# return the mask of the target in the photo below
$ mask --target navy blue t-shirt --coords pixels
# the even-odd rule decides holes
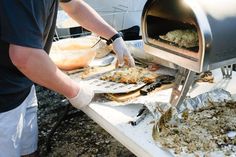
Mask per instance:
[[[20,105],[25,99],[29,93],[33,82],[23,75],[12,63],[9,57],[9,44],[13,44],[27,47],[43,49],[48,53],[49,52],[54,34],[58,7],[58,0],[0,0],[0,113],[3,112],[8,111]],[[61,2],[67,2],[71,0],[61,0]]]

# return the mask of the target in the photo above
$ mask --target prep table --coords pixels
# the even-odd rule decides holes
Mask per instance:
[[[92,119],[96,122],[115,138],[136,155],[140,157],[151,157],[158,156],[162,157],[167,156],[173,156],[167,151],[162,149],[155,144],[152,138],[152,132],[153,122],[152,124],[153,119],[150,114],[140,123],[136,126],[131,126],[128,121],[132,120],[136,116],[139,110],[143,106],[136,104],[127,105],[121,106],[116,106],[115,102],[111,101],[104,104],[101,102],[94,101],[87,107],[82,110]],[[222,88],[230,92],[235,99],[236,97],[236,86],[234,85],[236,81],[236,74],[234,71],[233,74],[232,79],[223,79],[222,73],[221,73],[220,69],[212,70],[214,77],[214,83],[197,83],[190,91],[190,96],[194,97],[202,93],[207,92],[215,88]],[[159,92],[160,95],[170,95],[172,90],[168,89]],[[185,64],[184,60],[177,63]],[[167,96],[164,101],[169,102]],[[122,13],[123,16],[127,14]],[[165,54],[161,51],[162,55]],[[139,17],[136,15],[135,13],[135,17]]]
[[[137,115],[138,110],[142,107],[138,104],[133,104],[121,106],[116,106],[114,101],[110,101],[105,104],[94,101],[87,107],[82,110],[92,119],[102,127],[109,133],[126,147],[137,156],[142,157],[147,157],[162,156],[160,157],[169,156],[173,156],[167,151],[162,149],[155,144],[152,138],[152,134],[153,120],[152,116],[150,114],[142,121],[136,126],[132,126],[128,123]],[[230,92],[235,100],[236,96],[236,88],[235,84],[236,80],[236,72],[233,72],[232,79],[223,79],[222,72],[221,74],[220,68],[212,71],[214,78],[214,83],[196,83],[194,87],[190,91],[190,96],[193,97],[198,95],[209,91],[216,88],[222,88]],[[157,94],[164,95],[168,95],[171,93],[171,89],[161,91]],[[166,100],[167,102],[170,100]]]

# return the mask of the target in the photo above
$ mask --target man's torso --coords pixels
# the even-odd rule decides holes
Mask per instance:
[[[47,52],[49,51],[54,34],[55,25],[56,21],[56,17],[58,6],[58,0],[2,0],[0,2],[0,113],[7,111],[16,107],[25,99],[28,94],[33,83],[20,72],[12,63],[9,57],[9,43],[29,47],[43,49]]]

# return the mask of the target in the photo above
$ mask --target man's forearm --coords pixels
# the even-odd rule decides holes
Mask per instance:
[[[83,27],[107,39],[110,39],[117,31],[113,28],[104,20],[102,18],[97,12],[83,1],[81,0],[72,0],[71,2],[65,3],[61,3],[61,5],[60,6],[76,21]]]
[[[43,50],[39,49],[29,48],[20,46],[12,45],[10,47],[9,54],[12,61],[15,66],[25,75],[34,82],[38,84],[53,90],[68,97],[73,97],[78,93],[79,89],[77,83],[72,80],[65,74],[58,69],[55,64],[51,61],[49,57]]]

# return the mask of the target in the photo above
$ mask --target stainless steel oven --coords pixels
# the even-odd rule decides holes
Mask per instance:
[[[147,0],[143,10],[141,22],[142,36],[145,44],[144,47],[145,51],[162,59],[173,63],[183,68],[182,72],[185,76],[181,78],[177,78],[177,82],[180,84],[182,80],[186,80],[181,91],[176,91],[180,93],[178,97],[174,99],[174,104],[178,104],[182,102],[193,80],[194,74],[201,72],[218,68],[236,63],[236,0],[157,0]],[[194,44],[189,43],[193,40]]]
[[[227,1],[219,0],[148,0],[143,10],[142,19],[142,29],[143,39],[145,43],[145,51],[168,61],[196,72],[200,72],[217,68],[231,64],[236,63],[236,0],[225,0]],[[180,47],[162,40],[160,36],[166,35],[168,32],[176,30],[187,30],[187,29],[196,31],[198,39],[198,45],[194,47],[188,48]]]

